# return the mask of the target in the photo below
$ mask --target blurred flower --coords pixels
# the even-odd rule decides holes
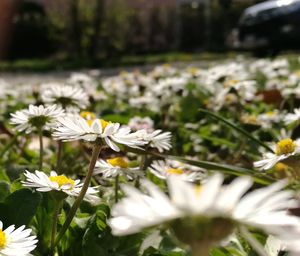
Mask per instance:
[[[265,153],[263,157],[265,159],[254,162],[254,167],[259,168],[263,170],[266,170],[272,168],[275,164],[292,156],[296,155],[300,153],[300,140],[295,141],[289,138],[281,140],[273,146],[273,151],[276,153]]]
[[[11,120],[10,120],[12,124],[17,125],[15,129],[19,131],[26,131],[24,132],[29,133],[36,129],[44,129],[49,130],[56,125],[57,118],[64,115],[63,109],[55,105],[53,105],[46,107],[39,105],[40,106],[29,105],[29,109],[24,109],[20,111],[16,111],[16,113],[11,114]]]
[[[153,121],[150,117],[142,117],[136,116],[132,118],[129,121],[128,125],[131,129],[135,131],[143,129],[147,130],[149,132],[153,131],[154,122]]]
[[[30,252],[33,251],[36,247],[38,240],[36,240],[36,236],[30,236],[30,234],[32,230],[30,229],[25,229],[24,225],[16,229],[15,228],[15,224],[10,226],[4,230],[3,229],[3,224],[0,220],[0,255],[5,256],[27,256],[31,255]]]
[[[296,109],[294,109],[294,113],[288,113],[284,118],[285,125],[286,123],[287,125],[295,122],[299,122],[300,120],[300,108]]]
[[[206,174],[205,176],[206,171],[200,168],[191,167],[191,166],[181,163],[180,162],[171,160],[163,161],[159,160],[161,161],[154,161],[149,169],[151,173],[152,173],[156,176],[162,179],[165,179],[170,176],[175,175],[181,178],[186,181],[190,181],[193,182],[193,181],[205,178]]]
[[[41,192],[60,191],[70,196],[77,197],[82,189],[83,183],[80,183],[80,180],[73,180],[68,178],[64,175],[57,175],[56,171],[51,171],[50,176],[48,176],[44,173],[37,170],[36,169],[35,174],[30,172],[26,170],[25,173],[26,180],[22,182],[23,186],[28,187],[36,188],[37,191]],[[94,204],[99,203],[100,199],[97,195],[98,191],[93,187],[89,187],[85,195],[84,200],[88,201]]]
[[[42,85],[41,97],[44,102],[49,104],[53,104],[54,103],[64,108],[68,112],[77,112],[81,109],[85,109],[88,105],[89,104],[89,100],[88,96],[83,89],[79,86],[70,85],[66,85],[55,83],[49,83],[51,84],[46,84]]]
[[[186,241],[190,239],[196,243],[200,240],[204,240],[210,242],[219,242],[228,236],[232,233],[236,225],[245,225],[258,228],[276,237],[282,236],[289,230],[289,236],[299,239],[299,228],[300,222],[298,217],[289,214],[287,209],[291,207],[295,207],[299,204],[293,197],[293,191],[282,190],[287,183],[281,181],[264,188],[252,191],[244,195],[249,190],[252,185],[252,179],[249,177],[240,177],[236,179],[229,185],[223,185],[223,175],[216,174],[209,178],[205,184],[200,187],[186,182],[173,176],[168,179],[168,185],[170,198],[165,195],[158,187],[148,181],[143,181],[144,187],[149,193],[145,194],[130,186],[122,186],[127,196],[114,206],[112,210],[112,218],[108,221],[114,235],[126,235],[138,232],[145,228],[150,227],[164,223],[170,223],[176,235]],[[198,232],[200,228],[204,232]]]

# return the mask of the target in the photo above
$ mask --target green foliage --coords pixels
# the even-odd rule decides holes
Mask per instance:
[[[41,201],[41,196],[39,193],[31,191],[30,189],[20,189],[11,194],[5,198],[4,202],[0,203],[0,218],[6,225],[10,225],[14,224],[18,226],[25,225],[29,223],[36,213],[38,207]]]

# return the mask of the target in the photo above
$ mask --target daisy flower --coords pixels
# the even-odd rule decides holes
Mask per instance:
[[[61,107],[65,109],[69,112],[77,112],[80,110],[78,109],[83,109],[87,107],[89,103],[89,98],[86,92],[80,86],[70,85],[64,85],[56,83],[55,84],[52,83],[43,85],[43,89],[41,93],[41,97],[44,103],[52,104],[54,103],[61,106]]]
[[[20,132],[23,131],[29,133],[36,129],[44,129],[49,130],[56,125],[57,118],[64,115],[63,109],[55,105],[53,105],[46,107],[42,105],[37,106],[29,105],[28,109],[24,109],[16,112],[11,115],[10,123],[16,125],[16,130]]]
[[[228,185],[223,185],[224,178],[221,174],[216,174],[207,179],[207,182],[200,187],[173,176],[168,179],[168,190],[169,197],[151,182],[144,180],[143,184],[148,193],[143,193],[131,186],[124,185],[123,189],[127,196],[114,206],[112,210],[112,218],[108,221],[114,235],[126,235],[138,232],[145,228],[155,226],[164,223],[169,223],[177,237],[185,242],[210,241],[210,245],[214,245],[232,234],[236,226],[244,227],[251,226],[262,230],[276,237],[286,233],[288,227],[290,236],[299,237],[299,232],[300,222],[298,217],[289,214],[287,209],[298,206],[297,200],[293,198],[293,192],[284,190],[286,183],[285,181],[280,181],[269,186],[246,193],[251,187],[253,183],[252,179],[246,176],[237,178]],[[189,237],[185,236],[189,233]]]
[[[159,178],[164,179],[165,179],[170,176],[175,175],[183,179],[183,180],[190,181],[192,182],[196,180],[203,179],[205,176],[205,172],[204,170],[199,168],[192,170],[189,165],[186,165],[177,161],[167,160],[168,161],[164,161],[158,160],[160,161],[154,161],[149,169],[151,173],[152,173]]]
[[[60,191],[68,195],[68,196],[77,197],[82,189],[83,183],[80,183],[80,180],[74,180],[69,178],[64,175],[57,175],[56,171],[51,171],[50,176],[48,176],[44,173],[37,170],[33,173],[26,170],[25,173],[26,180],[22,182],[23,186],[28,187],[36,188],[37,191],[41,192]],[[94,204],[98,204],[100,200],[97,195],[98,191],[93,187],[89,187],[85,196],[84,200],[88,201]]]
[[[285,124],[288,124],[286,125],[293,123],[297,121],[297,123],[300,119],[300,108],[296,109],[294,109],[294,113],[289,113],[285,116],[284,120]]]
[[[269,153],[264,154],[264,159],[254,162],[254,167],[259,168],[263,170],[266,170],[272,168],[275,164],[288,158],[292,156],[296,155],[300,153],[300,140],[293,140],[289,138],[285,139],[283,139],[278,142],[273,146],[273,150],[275,153]]]
[[[278,256],[281,250],[282,252],[285,249],[280,240],[270,235],[271,236],[268,236],[265,246],[265,250],[266,250],[268,256]]]
[[[73,116],[64,117],[58,119],[59,125],[53,135],[54,138],[66,141],[80,140],[81,139],[87,141],[94,141],[98,139],[102,139],[109,147],[115,151],[120,151],[119,147],[115,144],[117,143],[126,145],[130,147],[137,147],[147,143],[137,136],[137,132],[132,134],[129,127],[120,127],[120,123],[114,123],[108,122],[102,119],[86,120],[80,116],[73,115]]]
[[[278,123],[282,120],[282,116],[280,112],[277,110],[273,110],[275,111],[269,111],[265,113],[258,115],[257,119],[262,123],[265,128],[269,127],[274,123]]]
[[[163,152],[164,150],[168,150],[172,147],[171,142],[171,133],[169,132],[164,132],[161,130],[154,130],[153,132],[149,132],[143,129],[136,132],[136,135],[141,139],[146,142],[148,146],[158,149],[159,152]]]
[[[27,256],[31,255],[30,252],[34,250],[38,241],[37,242],[36,236],[31,236],[30,234],[32,230],[30,229],[25,229],[24,225],[16,229],[14,224],[10,226],[4,230],[3,229],[3,224],[0,220],[0,255],[5,256]]]
[[[128,125],[132,130],[139,130],[144,129],[150,132],[153,131],[154,122],[153,121],[150,117],[144,117],[144,118],[137,116],[135,116],[129,120]]]
[[[116,157],[114,158],[103,160],[97,161],[96,164],[94,174],[103,174],[103,177],[106,178],[116,177],[117,175],[121,175],[125,176],[130,179],[132,179],[138,175],[139,173],[138,174],[139,167],[134,168],[130,168],[128,163],[124,158],[120,157]]]

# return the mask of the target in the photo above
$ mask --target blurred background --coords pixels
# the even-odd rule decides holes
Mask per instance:
[[[247,50],[257,54],[274,54],[284,49],[294,49],[299,46],[300,22],[300,0],[273,0],[269,1],[247,0],[0,0],[0,60],[11,61],[23,59],[46,59],[58,61],[70,61],[85,65],[105,65],[105,62],[115,60],[116,65],[122,56],[142,56],[146,55],[178,52],[187,53],[223,53],[229,51],[242,51]]]

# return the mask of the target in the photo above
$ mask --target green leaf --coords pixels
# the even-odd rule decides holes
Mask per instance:
[[[168,155],[166,158],[169,158],[177,160],[191,165],[200,167],[208,170],[217,171],[221,171],[227,174],[231,174],[237,176],[248,175],[252,176],[253,180],[258,183],[265,185],[268,185],[274,182],[275,180],[262,174],[252,170],[236,166],[225,164],[221,164],[207,161],[203,161],[186,159],[182,157]]]
[[[209,170],[216,171],[220,171],[226,174],[229,174],[237,176],[247,175],[252,176],[253,180],[257,183],[264,185],[268,185],[273,183],[276,181],[275,180],[261,173],[248,169],[241,167],[226,164],[222,164],[206,161],[194,160],[186,159],[182,157],[171,155],[166,155],[155,152],[142,150],[140,149],[132,149],[128,147],[126,147],[126,151],[135,153],[143,155],[144,154],[149,154],[157,157],[174,159],[185,163],[203,168]]]
[[[7,172],[3,169],[0,169],[0,180],[10,182],[10,180],[6,173]]]
[[[3,203],[0,203],[0,220],[4,222],[6,226],[14,224],[17,226],[26,225],[29,223],[35,214],[39,205],[41,201],[41,196],[39,193],[31,191],[30,189],[22,189],[13,193],[7,197]]]
[[[241,134],[245,136],[249,139],[251,140],[257,144],[263,147],[269,151],[273,153],[274,153],[272,149],[264,143],[262,142],[258,139],[253,136],[248,132],[235,124],[227,120],[222,117],[204,109],[199,109],[199,111],[208,115],[222,122],[235,130]]]

